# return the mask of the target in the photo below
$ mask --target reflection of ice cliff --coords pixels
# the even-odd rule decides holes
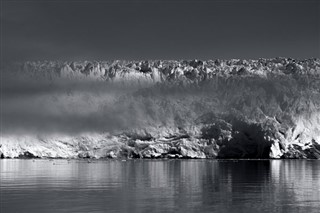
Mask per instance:
[[[152,208],[162,205],[165,199],[164,211],[173,212],[173,206],[180,206],[179,211],[188,212],[192,208],[199,212],[208,212],[208,206],[212,207],[211,211],[224,212],[246,212],[240,208],[250,206],[250,211],[263,212],[319,212],[320,168],[320,161],[280,161],[276,160],[266,161],[223,161],[206,161],[196,160],[186,161],[182,160],[150,161],[135,160],[121,161],[91,161],[94,163],[87,163],[87,161],[75,161],[57,160],[51,161],[43,160],[29,161],[3,160],[0,164],[0,174],[2,194],[6,195],[5,200],[12,198],[11,203],[16,202],[14,198],[21,194],[8,192],[22,190],[43,196],[48,194],[48,188],[54,192],[54,196],[61,200],[52,199],[59,205],[66,197],[61,195],[61,191],[77,198],[88,199],[83,194],[95,193],[95,202],[91,202],[87,211],[95,207],[97,203],[106,203],[107,197],[119,198],[120,202],[115,202],[113,207],[109,206],[107,211],[124,211],[128,209],[119,210],[119,206],[131,205],[130,212],[141,212],[140,205],[132,204],[143,201],[152,204]],[[29,201],[34,201],[34,196],[28,196]],[[240,207],[235,211],[234,206]]]
[[[47,82],[51,85],[43,93],[35,95],[38,90],[34,89],[33,95],[24,95],[24,104],[42,105],[41,112],[32,112],[29,119],[27,115],[32,109],[14,109],[21,101],[8,96],[3,112],[4,120],[11,124],[1,137],[1,151],[4,157],[35,156],[42,157],[103,157],[156,158],[160,157],[217,158],[320,158],[320,60],[316,59],[296,61],[292,59],[278,58],[256,60],[174,61],[156,61],[134,62],[119,61],[107,62],[74,62],[70,63],[52,62],[29,62],[12,66],[8,79],[23,79],[22,85],[27,85],[25,79]],[[21,125],[20,120],[11,114],[24,116],[27,124],[18,128],[23,129],[33,125],[36,130],[34,134],[14,134],[11,130]],[[30,118],[39,117],[41,125],[36,122],[27,125]],[[8,84],[4,89],[10,92],[20,94]],[[51,130],[45,126],[51,127],[55,130],[54,134],[47,134]]]

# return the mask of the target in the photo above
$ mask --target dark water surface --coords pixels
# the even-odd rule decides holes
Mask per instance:
[[[34,213],[57,212],[208,212],[244,212],[297,212],[320,213],[320,161],[294,160],[232,161],[204,160],[141,160],[119,161],[95,161],[90,164],[86,161],[48,160],[13,160],[5,159],[0,161],[1,177],[1,213],[22,212]]]

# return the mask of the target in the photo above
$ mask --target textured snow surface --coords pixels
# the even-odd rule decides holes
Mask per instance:
[[[247,60],[136,61],[74,62],[54,62],[50,61],[18,63],[5,67],[5,80],[3,84],[2,123],[0,150],[2,157],[81,158],[251,158],[320,158],[320,59],[298,60],[283,58]]]

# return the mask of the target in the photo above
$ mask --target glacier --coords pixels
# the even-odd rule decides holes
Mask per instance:
[[[1,131],[0,154],[2,158],[182,158],[243,158],[247,159],[276,158],[295,158],[320,159],[320,59],[297,60],[289,58],[274,58],[270,59],[244,60],[237,59],[223,60],[164,60],[130,61],[121,60],[107,61],[40,61],[18,62],[6,65],[2,71]]]

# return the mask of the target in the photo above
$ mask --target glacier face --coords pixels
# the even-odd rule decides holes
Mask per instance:
[[[320,158],[320,59],[298,60],[283,58],[252,60],[235,60],[148,61],[58,62],[47,61],[18,63],[5,67],[3,84],[2,119],[2,129],[0,149],[2,157],[13,157],[94,158],[274,158]]]

